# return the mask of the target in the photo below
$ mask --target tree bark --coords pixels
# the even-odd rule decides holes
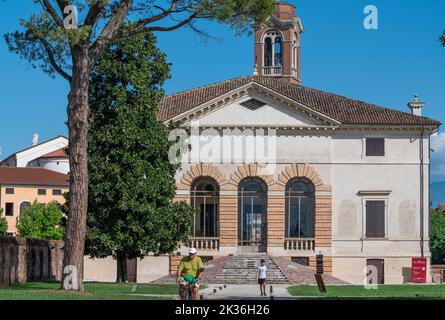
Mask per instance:
[[[122,253],[118,253],[116,258],[117,260],[117,277],[116,282],[119,283],[124,283],[128,282],[127,271],[127,259],[126,255]]]
[[[77,45],[72,49],[73,72],[68,99],[68,106],[67,110],[68,116],[69,138],[70,181],[69,210],[65,240],[63,265],[62,288],[65,290],[76,290],[82,292],[84,291],[83,282],[83,266],[86,222],[88,202],[88,164],[87,160],[88,140],[88,127],[89,105],[88,99],[89,81],[89,71],[88,46]]]

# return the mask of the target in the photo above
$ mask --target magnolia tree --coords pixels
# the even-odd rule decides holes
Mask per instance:
[[[88,186],[87,144],[89,104],[88,96],[90,75],[100,57],[114,40],[129,38],[142,33],[151,32],[168,32],[186,26],[200,33],[199,21],[209,19],[228,24],[238,32],[246,31],[252,24],[265,22],[275,6],[275,0],[166,0],[162,1],[146,0],[33,0],[39,7],[39,12],[30,16],[27,20],[21,20],[21,30],[4,35],[10,50],[52,76],[58,74],[69,82],[70,86],[67,109],[68,117],[70,174],[71,178],[69,200],[70,205],[66,233],[64,253],[64,273],[62,279],[62,289],[83,291],[83,266],[85,231],[87,212]]]
[[[117,261],[117,282],[127,282],[126,258],[143,258],[148,252],[157,255],[172,253],[177,247],[178,242],[187,243],[191,228],[194,212],[193,207],[184,202],[172,202],[175,195],[175,174],[179,166],[170,162],[168,158],[170,146],[175,142],[168,140],[168,133],[165,126],[156,117],[156,107],[163,96],[163,91],[160,87],[169,76],[169,68],[164,55],[156,46],[156,40],[152,33],[145,33],[126,40],[117,41],[103,54],[91,76],[90,90],[89,175],[89,198],[86,240],[86,252],[94,258],[101,258],[113,255]]]

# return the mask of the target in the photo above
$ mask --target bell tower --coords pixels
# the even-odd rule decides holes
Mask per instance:
[[[304,31],[300,20],[296,15],[296,8],[291,4],[281,1],[277,1],[274,12],[265,25],[260,25],[254,26],[255,31],[254,54],[255,74],[258,75],[278,78],[291,83],[300,84],[300,35]]]

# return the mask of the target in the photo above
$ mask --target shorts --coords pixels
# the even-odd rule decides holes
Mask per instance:
[[[260,284],[261,285],[266,283],[266,279],[258,279],[258,284]]]

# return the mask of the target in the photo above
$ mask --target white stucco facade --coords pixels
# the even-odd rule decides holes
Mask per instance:
[[[199,114],[198,109],[183,124],[184,128],[195,128],[189,141],[192,145],[192,151],[182,158],[182,168],[176,177],[178,184],[184,184],[184,175],[197,163],[210,164],[224,174],[224,179],[229,179],[240,165],[254,163],[270,163],[274,181],[280,180],[280,175],[289,165],[304,164],[314,169],[324,183],[332,187],[331,243],[327,246],[316,246],[314,250],[285,250],[284,246],[268,246],[266,250],[270,255],[312,257],[319,253],[332,258],[332,275],[354,284],[362,284],[365,279],[367,259],[384,259],[384,283],[403,283],[411,280],[411,258],[422,256],[430,260],[428,225],[429,181],[429,135],[438,128],[413,125],[409,126],[391,125],[387,126],[371,125],[343,125],[314,113],[292,110],[292,104],[254,91],[242,95]],[[385,201],[385,236],[378,239],[366,238],[366,200]],[[257,138],[262,138],[262,130],[274,132],[272,159],[247,159]],[[366,142],[367,138],[384,138],[384,156],[366,156]],[[202,254],[215,255],[238,254],[239,246],[222,246],[217,250],[204,250]],[[260,100],[265,105],[258,108],[246,108],[240,104],[251,99]],[[194,195],[183,188],[178,191],[178,198],[184,200]],[[284,191],[269,191],[268,197],[272,196],[285,197]],[[233,156],[240,145],[243,150],[242,157]],[[236,192],[222,190],[221,194],[236,196]],[[232,209],[234,219],[238,219],[237,208],[235,204]],[[224,142],[230,142],[228,149]]]
[[[68,139],[63,136],[59,136],[43,142],[26,149],[22,150],[11,155],[5,159],[0,164],[1,166],[18,167],[38,167],[65,174],[68,174],[70,170],[68,157],[57,157],[45,158],[44,156],[51,153],[68,147]]]

